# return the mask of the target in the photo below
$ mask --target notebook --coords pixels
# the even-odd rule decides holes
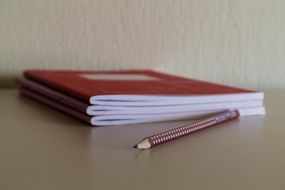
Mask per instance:
[[[263,93],[250,90],[243,89],[191,79],[184,78],[154,71],[144,70],[112,71],[57,71],[35,70],[24,71],[24,77],[19,80],[23,94],[35,99],[36,94],[38,101],[46,99],[67,108],[72,109],[77,112],[88,116],[88,121],[93,125],[111,125],[142,122],[159,121],[187,118],[222,111],[226,109],[234,109],[239,108],[245,115],[264,114],[265,110],[263,106]]]

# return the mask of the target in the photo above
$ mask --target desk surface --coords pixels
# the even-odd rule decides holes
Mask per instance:
[[[279,92],[270,92],[266,94],[266,101],[267,115],[246,117],[205,130],[181,139],[150,150],[141,151],[130,148],[144,137],[149,135],[185,124],[187,121],[172,122],[92,128],[83,123],[60,112],[56,111],[27,98],[18,96],[17,90],[0,90],[0,189],[7,190],[27,189],[31,190],[48,189],[57,190],[132,189],[229,189],[234,190],[239,189],[285,189],[285,127],[283,123],[285,115],[283,110],[285,106],[284,100],[285,93]]]

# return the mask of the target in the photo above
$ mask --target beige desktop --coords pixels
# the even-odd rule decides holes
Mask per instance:
[[[141,138],[186,124],[190,121],[177,121],[115,126],[109,127],[91,127],[80,121],[32,100],[28,98],[19,96],[17,90],[0,90],[0,190],[43,190],[47,189],[58,190],[75,190],[136,189],[196,189],[216,189],[235,190],[248,189],[252,190],[285,189],[285,128],[284,124],[285,118],[284,110],[285,106],[284,100],[285,92],[265,92],[265,103],[267,112],[266,116],[253,116],[245,117],[210,128],[149,150],[137,150],[132,148]]]

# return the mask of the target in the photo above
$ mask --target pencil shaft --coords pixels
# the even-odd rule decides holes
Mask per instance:
[[[232,110],[230,111],[226,111],[216,115],[197,121],[181,127],[166,131],[146,138],[148,139],[150,146],[147,147],[149,148],[162,144],[166,142],[171,141],[190,134],[197,131],[225,122],[239,117],[239,112],[236,110]]]

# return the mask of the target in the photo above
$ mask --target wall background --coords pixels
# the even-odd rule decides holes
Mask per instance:
[[[150,68],[191,77],[244,87],[259,89],[285,89],[285,0],[279,0],[124,0],[0,0],[0,87],[13,86],[15,77],[20,75],[23,70],[31,68],[66,69],[117,69]]]

